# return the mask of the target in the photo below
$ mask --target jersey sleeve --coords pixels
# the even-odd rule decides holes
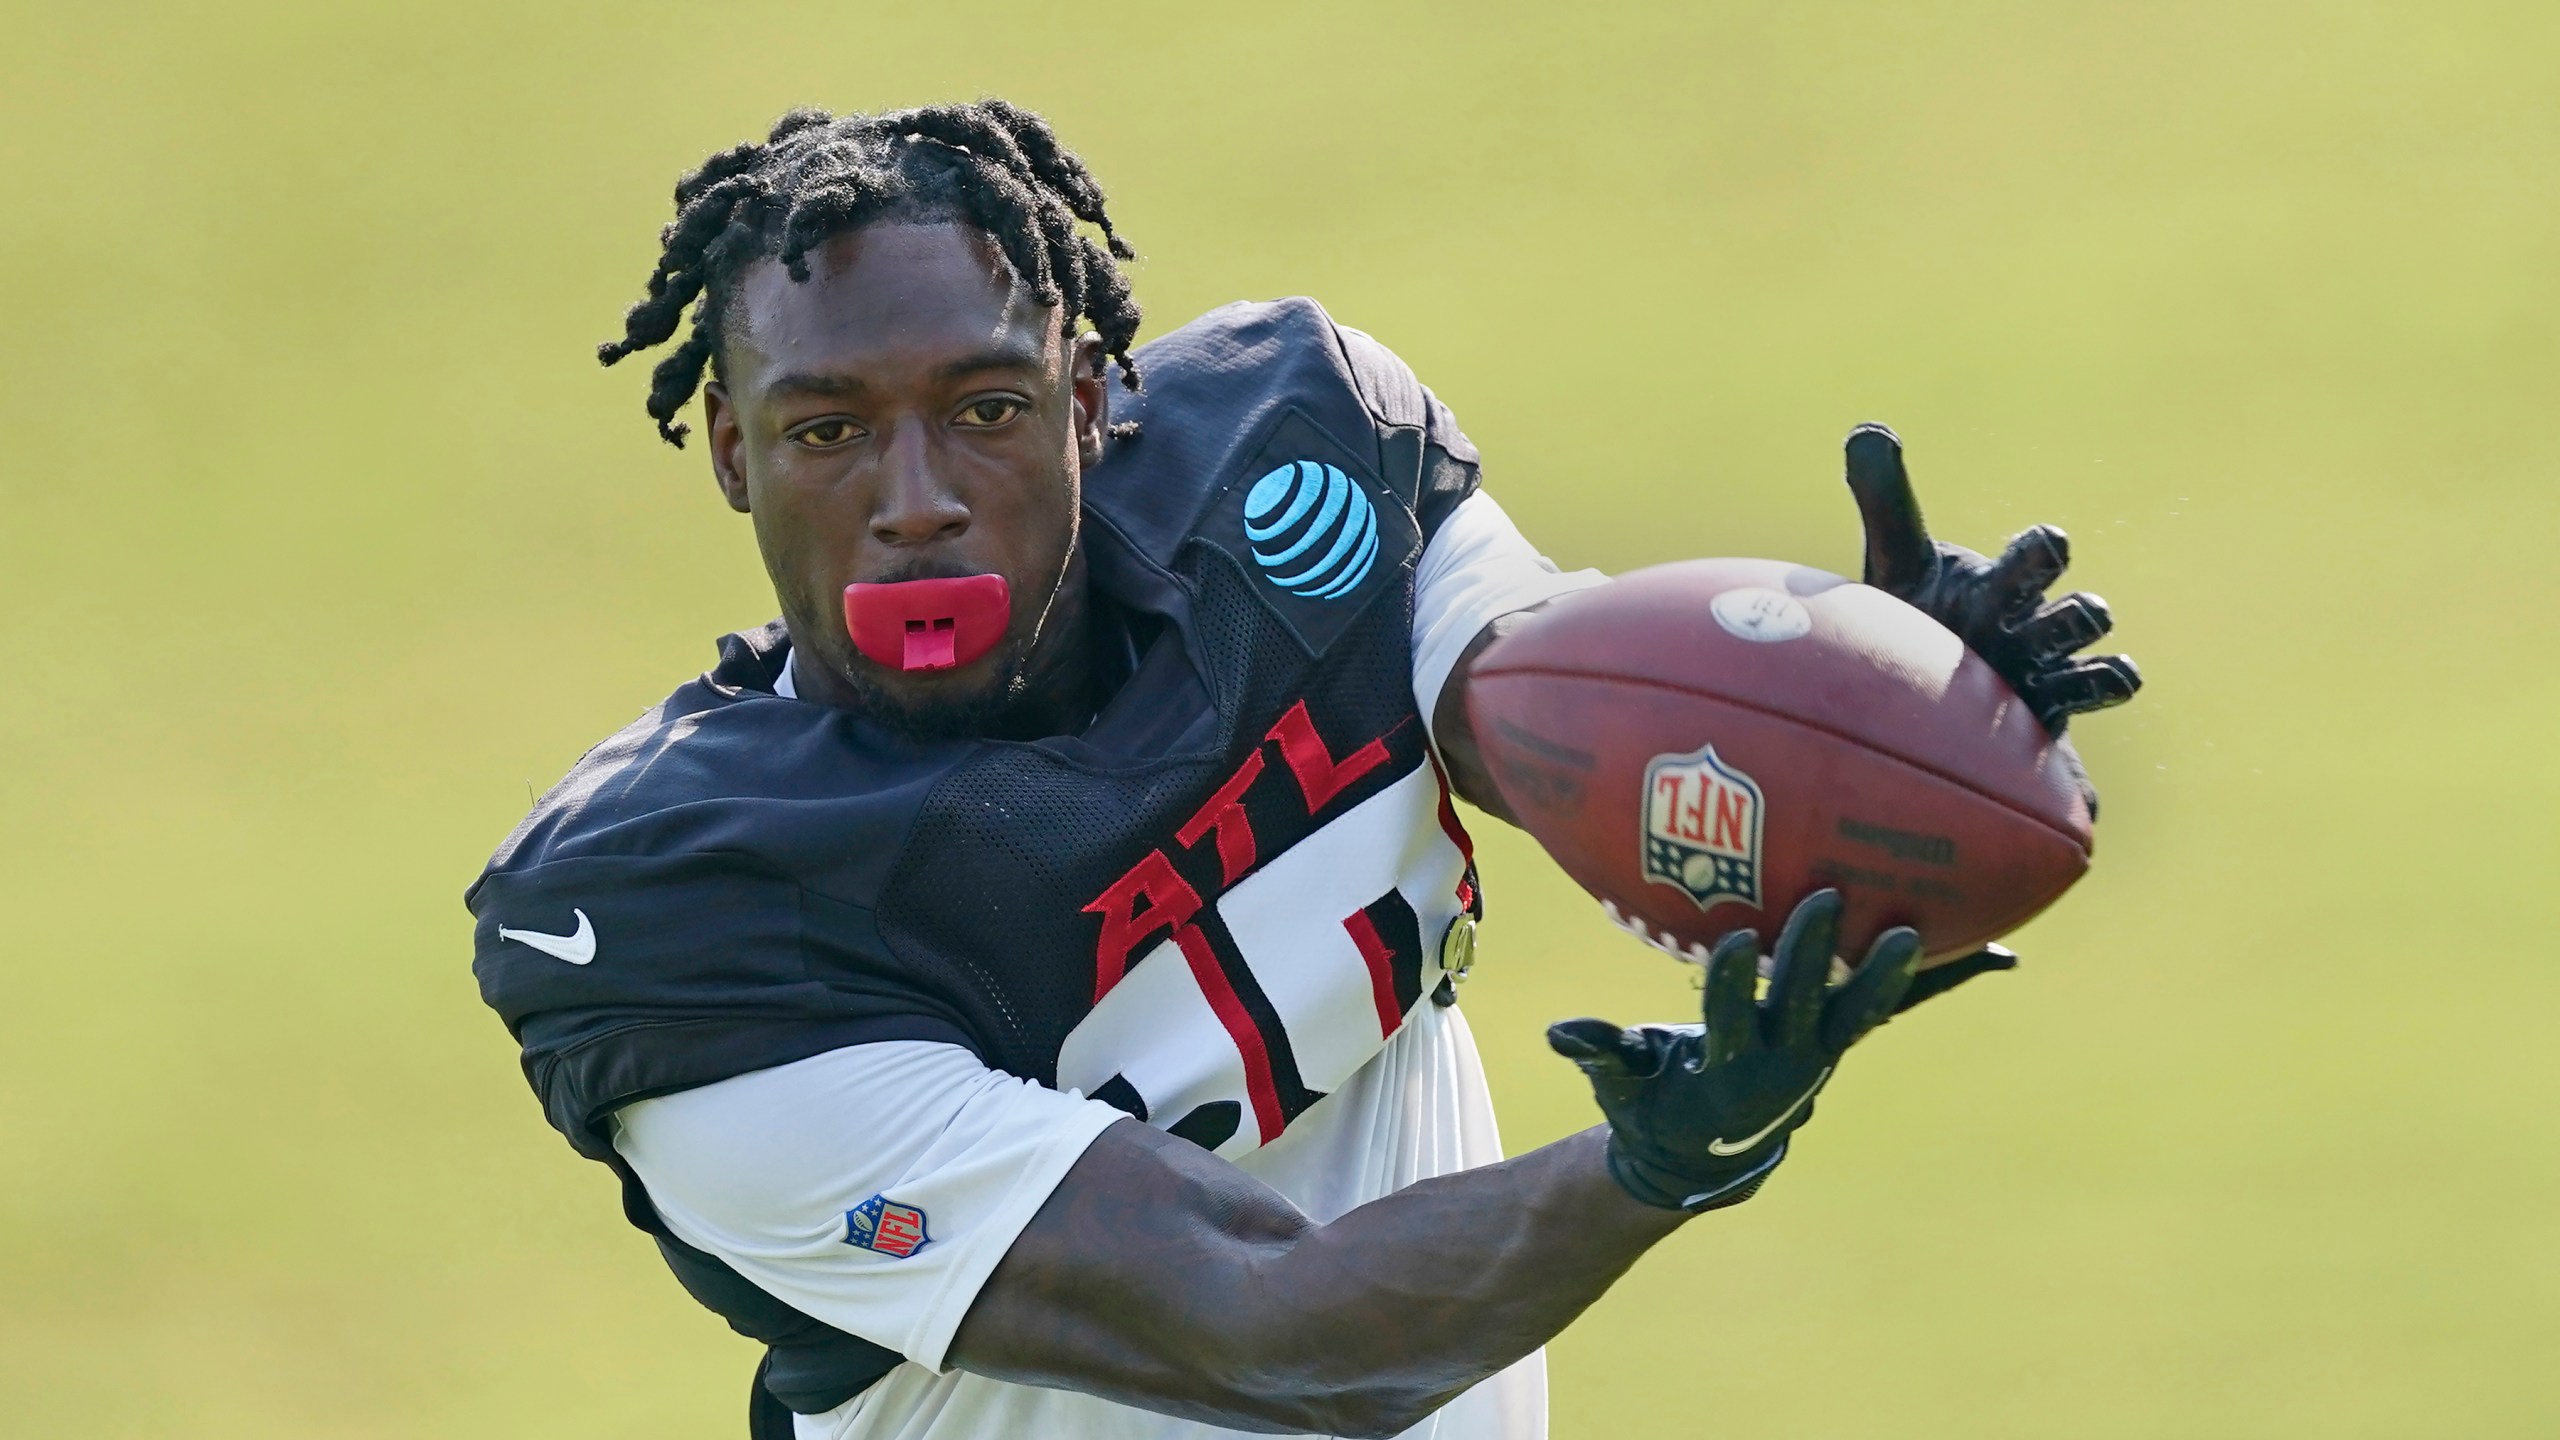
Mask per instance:
[[[1418,568],[1412,626],[1413,683],[1415,698],[1427,727],[1433,722],[1439,695],[1466,646],[1496,617],[1604,583],[1608,577],[1595,569],[1563,572],[1533,547],[1489,494],[1477,489],[1456,506],[1426,546]]]
[[[811,891],[778,866],[741,851],[690,845],[665,854],[610,854],[546,860],[485,874],[468,897],[476,918],[474,969],[483,996],[519,1041],[524,1072],[551,1122],[581,1154],[603,1161],[611,1152],[607,1118],[624,1103],[863,1043],[925,1039],[975,1047],[966,1017],[947,992],[900,960],[880,937],[872,911]]]
[[[645,1186],[662,1222],[680,1239],[719,1258],[761,1289],[810,1316],[939,1372],[955,1331],[994,1267],[1092,1140],[1124,1114],[1110,1106],[994,1071],[957,1045],[900,1041],[853,1046],[623,1107],[616,1115],[614,1146]]]
[[[1401,467],[1411,483],[1413,513],[1426,542],[1479,487],[1481,456],[1452,413],[1400,358],[1369,334],[1338,322],[1330,322],[1357,392],[1381,430],[1381,438],[1389,452],[1400,452],[1407,464]]]

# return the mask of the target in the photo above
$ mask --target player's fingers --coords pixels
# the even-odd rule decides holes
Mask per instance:
[[[1917,932],[1909,927],[1894,927],[1876,938],[1856,973],[1826,1005],[1823,1023],[1823,1043],[1830,1053],[1839,1054],[1900,1008],[1906,993],[1913,984],[1922,947]]]
[[[1587,1017],[1558,1022],[1550,1026],[1546,1036],[1553,1051],[1571,1060],[1595,1079],[1614,1079],[1644,1073],[1653,1053],[1650,1046],[1640,1037],[1608,1021]]]
[[[2048,604],[2011,628],[2028,654],[2037,661],[2059,659],[2094,643],[2113,630],[2112,612],[2100,596],[2085,592],[2075,592]]]
[[[1774,1033],[1769,1036],[1772,1043],[1783,1047],[1801,1044],[1813,1037],[1820,1018],[1836,943],[1842,900],[1837,889],[1824,888],[1800,902],[1788,918],[1775,949],[1775,968],[1765,1009]]]
[[[2014,969],[2018,964],[2018,956],[2000,945],[1987,945],[1977,952],[1918,971],[1894,1010],[1897,1014],[1983,974]]]
[[[2056,736],[2056,757],[2072,782],[2080,792],[2088,809],[2090,821],[2094,824],[2099,817],[2099,796],[2074,745],[2067,736]]]
[[[1851,431],[1845,442],[1845,477],[1861,512],[1865,535],[1864,582],[1895,594],[1906,594],[1924,584],[1934,572],[1936,555],[1907,474],[1898,437],[1882,424],[1862,424]]]
[[[1709,1064],[1721,1064],[1757,1045],[1756,994],[1759,951],[1756,931],[1745,929],[1728,933],[1718,940],[1707,963],[1703,1001],[1703,1017],[1706,1033],[1705,1061]]]
[[[2044,722],[2051,726],[2070,716],[2119,705],[2132,699],[2144,682],[2130,656],[2118,654],[2093,657],[2037,675],[2029,681],[2024,698]]]
[[[2068,535],[2057,527],[2037,524],[2012,537],[1986,579],[1998,613],[2005,616],[2020,615],[2033,611],[2047,590],[2069,565]]]

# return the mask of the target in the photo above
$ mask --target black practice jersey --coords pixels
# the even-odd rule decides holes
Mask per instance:
[[[1446,411],[1384,347],[1296,300],[1224,307],[1140,350],[1146,389],[1121,407],[1143,427],[1085,475],[1085,547],[1098,610],[1129,633],[1127,676],[1084,733],[1029,742],[908,739],[850,713],[775,695],[790,643],[779,622],[721,640],[718,664],[586,755],[509,836],[470,891],[481,991],[521,1044],[524,1070],[551,1121],[582,1154],[615,1165],[609,1117],[621,1105],[870,1040],[931,1039],[964,1045],[995,1069],[1086,1093],[1224,1154],[1264,1144],[1369,1056],[1440,982],[1441,932],[1480,901],[1412,689],[1411,627],[1416,561],[1437,524],[1477,487],[1477,456]],[[847,1336],[826,1364],[827,1332],[666,1235],[633,1181],[627,1203],[698,1295],[803,1373],[772,1379],[794,1408],[826,1409],[895,1359]],[[1355,957],[1339,982],[1314,980],[1296,957],[1313,946]],[[1369,1028],[1345,1039],[1346,1012]]]

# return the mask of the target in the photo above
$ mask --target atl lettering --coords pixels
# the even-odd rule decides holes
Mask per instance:
[[[1264,854],[1266,838],[1292,843],[1313,828],[1314,818],[1349,789],[1390,761],[1389,735],[1374,738],[1337,760],[1321,737],[1303,699],[1276,721],[1259,744],[1175,833],[1174,844],[1187,852],[1212,842],[1218,868],[1214,896],[1246,877]],[[1124,977],[1130,958],[1158,936],[1170,935],[1198,965],[1209,963],[1208,948],[1192,923],[1205,902],[1197,889],[1183,877],[1164,847],[1150,852],[1083,909],[1102,918],[1096,951],[1095,1001],[1099,1002]],[[1264,809],[1267,825],[1287,832],[1277,837],[1257,835],[1253,810]],[[1294,795],[1299,802],[1272,816],[1274,793]],[[1276,748],[1287,778],[1272,776],[1265,752]]]
[[[1453,890],[1461,908],[1477,907],[1470,845],[1415,715],[1353,745],[1329,739],[1309,703],[1291,704],[1161,843],[1146,852],[1082,911],[1095,917],[1094,1002],[1099,1013],[1139,959],[1153,952],[1182,967],[1206,1009],[1200,1016],[1232,1049],[1241,1070],[1240,1094],[1206,1100],[1193,1091],[1167,1128],[1214,1150],[1240,1127],[1262,1144],[1324,1096],[1302,1069],[1282,1003],[1268,990],[1222,908],[1227,896],[1300,846],[1324,846],[1326,834],[1382,795],[1420,779],[1415,773],[1430,765],[1440,825],[1460,863]],[[1340,914],[1290,912],[1281,929],[1306,924],[1310,941],[1335,924],[1361,965],[1379,1044],[1393,1035],[1424,994],[1424,970],[1430,950],[1415,907],[1395,885],[1407,855],[1365,848],[1328,867],[1335,882],[1374,871],[1383,889]],[[1161,1066],[1154,1074],[1170,1088],[1150,1100],[1126,1074],[1096,1070],[1082,1079],[1092,1092],[1143,1120],[1180,1087]],[[1144,1042],[1165,1054],[1193,1052],[1199,1036],[1158,1032]],[[1282,946],[1266,896],[1251,913],[1262,944]],[[1341,1040],[1327,1039],[1325,1086],[1340,1080]],[[1325,891],[1340,905],[1344,887],[1337,882]]]

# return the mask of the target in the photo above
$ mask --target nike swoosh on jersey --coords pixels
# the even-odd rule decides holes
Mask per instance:
[[[1710,1154],[1720,1157],[1727,1157],[1744,1153],[1760,1143],[1814,1097],[1832,1072],[1832,1067],[1826,1066],[1806,1092],[1758,1131],[1738,1141],[1712,1140],[1706,1145]]]
[[[572,911],[578,923],[574,933],[563,935],[501,927],[496,931],[501,941],[516,941],[573,965],[586,965],[594,959],[597,948],[595,932],[591,921],[582,908]]]

